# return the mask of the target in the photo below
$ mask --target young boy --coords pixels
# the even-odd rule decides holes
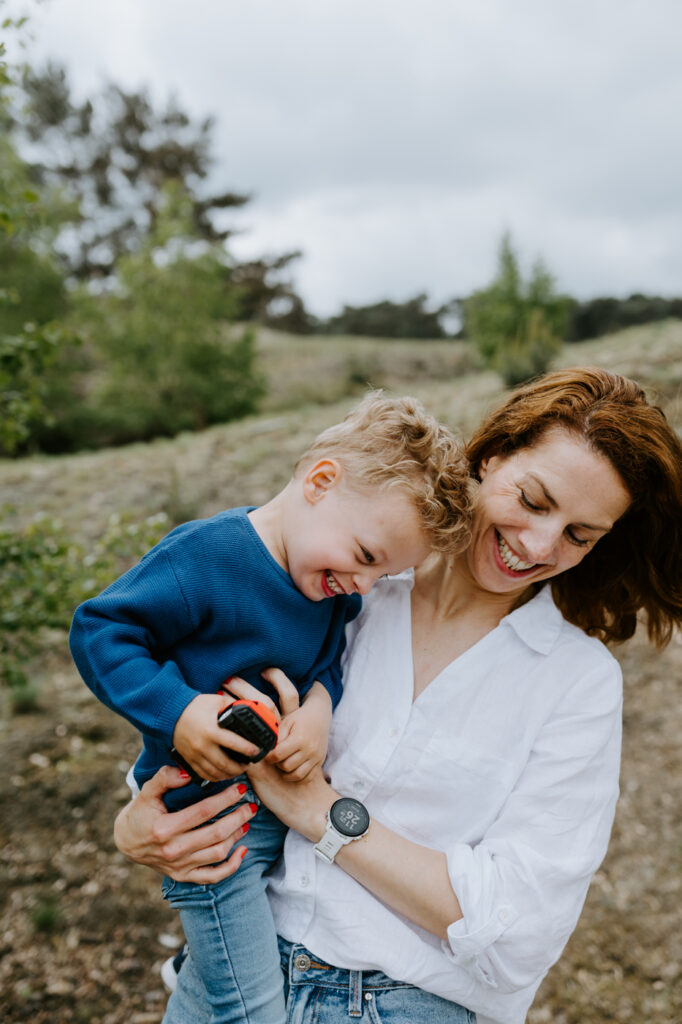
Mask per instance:
[[[322,433],[297,463],[292,479],[270,502],[259,508],[238,508],[176,528],[133,568],[100,595],[77,608],[70,636],[72,655],[86,683],[103,702],[129,719],[143,733],[144,747],[133,772],[140,787],[164,764],[173,763],[173,747],[200,777],[224,785],[243,768],[227,755],[226,747],[254,757],[257,749],[219,726],[216,718],[227,702],[218,692],[227,677],[237,675],[267,692],[261,673],[272,666],[282,669],[298,688],[301,706],[282,720],[278,746],[271,756],[284,771],[300,777],[325,759],[331,712],[341,696],[340,660],[345,623],[358,614],[360,598],[380,575],[397,573],[422,561],[433,547],[460,546],[468,526],[470,494],[466,465],[453,438],[412,399],[392,399],[377,393],[368,396],[342,423]],[[234,875],[212,887],[164,879],[164,896],[178,906],[193,962],[204,983],[214,1022],[285,1020],[277,944],[262,876],[280,854],[285,828],[263,807],[250,824],[249,855]],[[168,795],[169,810],[196,801],[206,793],[194,783]],[[245,799],[256,804],[246,776],[239,776]],[[172,998],[165,1020],[172,1020]]]

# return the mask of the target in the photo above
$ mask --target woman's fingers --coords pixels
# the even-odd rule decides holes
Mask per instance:
[[[289,714],[297,709],[300,703],[298,691],[282,670],[278,668],[272,667],[263,671],[261,674],[276,690],[278,694],[280,711],[282,716]]]
[[[158,834],[157,839],[160,846],[158,852],[158,863],[162,865],[165,873],[179,881],[189,881],[196,880],[195,874],[198,869],[219,864],[225,860],[234,846],[249,831],[245,827],[256,812],[253,805],[247,803],[215,821],[199,826],[188,832],[177,833],[174,829],[172,834],[166,837]]]
[[[190,780],[186,773],[183,774],[182,770],[173,766],[167,765],[163,765],[156,774],[141,787],[141,791],[146,798],[153,800],[161,800],[163,796],[168,790],[182,787],[188,784]]]
[[[197,868],[190,872],[187,878],[182,880],[191,881],[197,884],[214,884],[234,874],[241,864],[243,859],[247,852],[247,847],[241,845],[236,847],[227,859],[219,862],[219,856],[213,864]]]
[[[243,783],[239,783],[217,793],[181,810],[168,815],[170,819],[174,834],[191,833],[196,836],[202,835],[201,827],[210,828],[226,820],[227,816],[212,822],[217,816],[244,797]]]

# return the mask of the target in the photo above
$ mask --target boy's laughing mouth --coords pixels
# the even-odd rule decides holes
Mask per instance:
[[[346,592],[329,570],[325,570],[322,575],[322,588],[324,593],[329,597],[344,595]]]

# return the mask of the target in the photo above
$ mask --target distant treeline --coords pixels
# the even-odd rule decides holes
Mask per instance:
[[[389,338],[425,338],[466,337],[465,318],[463,314],[464,299],[455,299],[442,307],[427,309],[428,297],[424,293],[403,302],[385,300],[365,306],[344,306],[341,312],[327,319],[314,318],[299,303],[294,315],[270,321],[273,326],[281,326],[292,332],[337,335],[356,335]],[[671,318],[682,318],[682,298],[667,298],[636,293],[626,298],[598,297],[583,302],[566,296],[566,321],[564,341],[577,342],[597,337],[629,327]]]
[[[570,342],[585,340],[617,331],[629,327],[671,318],[682,318],[682,298],[666,298],[635,293],[625,299],[606,297],[595,298],[584,302],[574,300],[570,302],[566,336],[565,340]]]

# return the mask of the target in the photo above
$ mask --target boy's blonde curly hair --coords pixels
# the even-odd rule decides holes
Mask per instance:
[[[322,457],[336,458],[348,474],[351,485],[361,489],[401,486],[411,495],[423,528],[435,550],[453,553],[463,550],[469,541],[474,486],[463,450],[452,433],[425,410],[419,401],[411,397],[392,397],[377,389],[371,392],[339,423],[322,432],[296,463],[295,476]]]

